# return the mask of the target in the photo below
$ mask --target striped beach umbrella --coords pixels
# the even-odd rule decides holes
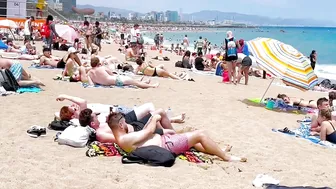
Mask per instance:
[[[278,78],[282,79],[285,84],[295,87],[302,90],[307,90],[312,88],[318,83],[318,79],[313,70],[310,64],[310,60],[305,56],[297,50],[291,46],[274,39],[268,38],[257,38],[247,42],[249,49],[251,53],[256,59],[258,66],[262,69]]]

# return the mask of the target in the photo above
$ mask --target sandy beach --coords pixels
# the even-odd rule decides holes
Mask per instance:
[[[189,72],[196,82],[177,81],[152,77],[152,81],[161,82],[158,89],[125,89],[83,88],[80,84],[61,81],[55,81],[51,78],[62,72],[58,70],[49,70],[27,69],[32,75],[41,79],[46,85],[45,90],[38,94],[23,94],[0,97],[0,114],[1,120],[0,125],[2,154],[0,158],[0,188],[45,188],[120,188],[124,189],[133,188],[142,189],[183,188],[208,189],[219,188],[238,189],[253,188],[252,183],[257,174],[265,173],[279,180],[282,185],[292,186],[303,185],[336,187],[334,167],[336,167],[336,151],[316,145],[305,140],[278,133],[272,132],[271,128],[295,128],[299,126],[297,120],[304,118],[304,115],[289,114],[270,111],[260,107],[249,106],[243,102],[244,99],[261,97],[270,81],[251,77],[248,86],[223,84],[220,77],[199,75]],[[92,103],[116,104],[125,105],[130,107],[148,102],[153,102],[157,108],[172,108],[175,115],[186,111],[187,115],[186,123],[179,125],[175,123],[174,128],[181,129],[187,127],[206,130],[211,137],[222,146],[229,144],[233,145],[232,154],[249,158],[247,163],[232,163],[217,161],[212,164],[198,164],[177,160],[175,165],[171,168],[153,167],[141,165],[122,165],[120,157],[100,157],[90,158],[85,156],[86,148],[80,149],[59,145],[54,141],[55,131],[47,130],[47,136],[38,138],[31,138],[25,132],[32,124],[47,127],[54,117],[54,113],[70,102],[57,102],[56,97],[60,94],[66,94],[83,98]],[[285,93],[290,96],[316,100],[321,97],[327,97],[326,93],[308,91],[304,92],[272,85],[266,97],[274,97],[279,93]],[[172,61],[164,62],[152,60],[154,64],[164,64],[172,72],[183,71],[173,65],[182,58],[165,51],[163,55],[169,57]],[[117,51],[118,45],[104,45],[102,55],[112,55],[123,60],[122,55]],[[158,55],[158,51],[148,51],[148,59]],[[25,68],[29,67],[31,61],[21,61]],[[63,56],[64,52],[53,51],[55,55]]]

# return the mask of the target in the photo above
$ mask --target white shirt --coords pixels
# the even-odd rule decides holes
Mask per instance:
[[[24,24],[24,35],[31,35],[30,28],[29,24],[30,20],[26,20]]]
[[[132,28],[130,32],[131,36],[131,41],[132,41],[136,42],[140,36],[140,34],[141,34],[139,29],[136,29]]]

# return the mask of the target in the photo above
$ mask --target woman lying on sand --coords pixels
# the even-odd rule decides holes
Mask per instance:
[[[18,46],[12,47],[9,45],[8,44],[9,48],[4,52],[8,52],[1,55],[2,58],[10,59],[25,60],[36,60],[40,58],[38,57],[40,56],[36,55],[36,49],[34,46],[33,47],[29,41],[26,41],[24,46],[20,47],[18,48],[20,49],[16,49],[17,47]],[[10,55],[17,55],[15,56],[8,56]],[[12,44],[11,42],[10,44]]]
[[[8,69],[10,70],[17,81],[19,85],[19,86],[24,87],[37,86],[35,87],[45,86],[41,81],[35,78],[31,78],[33,77],[25,71],[22,66],[19,62],[13,62],[12,60],[4,59],[0,59],[0,68],[3,69]]]
[[[315,108],[315,109],[317,108],[317,104],[315,100],[313,100],[305,101],[304,99],[300,98],[290,98],[285,94],[280,94],[276,97],[282,99],[286,104],[294,106],[307,107],[311,108]]]
[[[135,69],[134,73],[137,74],[140,72],[144,75],[146,76],[150,76],[154,77],[156,76],[161,77],[168,78],[168,77],[173,79],[180,80],[181,78],[175,75],[170,73],[165,69],[163,64],[156,66],[155,66],[150,63],[145,63],[142,59],[138,58],[136,61],[136,62],[139,66]]]

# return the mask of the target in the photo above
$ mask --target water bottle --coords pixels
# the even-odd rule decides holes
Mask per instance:
[[[166,110],[167,116],[169,119],[172,117],[172,109],[169,107],[167,111]]]

